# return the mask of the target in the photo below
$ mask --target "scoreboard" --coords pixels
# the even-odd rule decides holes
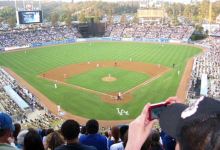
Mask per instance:
[[[34,11],[17,11],[18,23],[19,24],[29,24],[38,23],[42,23],[42,11],[38,10]]]

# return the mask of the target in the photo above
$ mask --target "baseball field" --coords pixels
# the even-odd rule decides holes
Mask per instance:
[[[170,96],[176,95],[187,61],[194,56],[201,52],[201,48],[183,45],[157,44],[126,42],[91,42],[89,43],[80,43],[37,48],[0,54],[0,65],[9,68],[54,103],[61,106],[63,110],[72,114],[88,118],[95,118],[101,120],[121,120],[132,119],[138,115],[145,104],[149,102],[152,103],[160,102]],[[120,99],[117,98],[120,93]]]

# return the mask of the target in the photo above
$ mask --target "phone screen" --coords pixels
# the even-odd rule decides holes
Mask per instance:
[[[160,113],[166,108],[166,105],[161,105],[163,106],[152,108],[151,111],[151,119],[158,119],[160,117]]]

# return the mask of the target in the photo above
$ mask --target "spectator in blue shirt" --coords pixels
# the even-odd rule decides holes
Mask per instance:
[[[86,125],[87,135],[85,135],[81,136],[79,140],[80,142],[81,143],[86,145],[93,146],[97,148],[97,150],[107,150],[107,138],[104,136],[98,133],[99,128],[99,124],[98,124],[97,120],[92,119],[90,120],[86,123]]]

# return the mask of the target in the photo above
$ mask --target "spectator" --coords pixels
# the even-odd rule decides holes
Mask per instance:
[[[161,112],[159,120],[160,120],[160,125],[163,131],[175,138],[178,142],[179,148],[182,150],[216,150],[220,149],[220,135],[219,137],[220,131],[220,102],[211,98],[202,97],[195,102],[195,103],[190,106],[184,104],[178,103],[172,104],[165,109]],[[149,133],[152,127],[155,120],[153,121],[145,120],[148,116],[148,111],[149,105],[147,105],[140,116],[136,119],[130,124],[129,133],[128,143],[126,149],[127,150],[135,149],[136,150],[140,149],[144,141],[142,140],[149,136]]]
[[[11,118],[8,114],[4,113],[0,113],[0,149],[3,150],[16,150],[15,148],[10,145],[11,144],[8,139],[12,137],[13,137],[13,133],[14,127],[12,123],[12,119]]]
[[[44,136],[45,138],[47,130],[45,129],[43,129],[38,131],[39,133],[42,138],[42,140]]]
[[[165,150],[175,150],[176,142],[176,140],[172,137],[167,134],[163,131],[161,131],[160,135],[162,139],[163,146]]]
[[[116,126],[112,128],[111,131],[112,135],[112,139],[108,140],[108,144],[109,148],[110,148],[112,144],[115,144],[120,142],[120,137],[119,139],[120,132],[119,134],[120,130],[119,132],[119,127]]]
[[[15,144],[17,144],[17,137],[19,133],[21,130],[21,125],[19,123],[15,123],[14,125],[15,129],[13,132],[13,135]]]
[[[24,140],[24,146],[23,150],[44,150],[44,148],[40,135],[33,129],[29,129],[29,132],[25,135]]]
[[[133,121],[129,124],[128,141],[125,150],[140,150],[147,137],[150,135],[151,131],[151,130],[153,126],[157,121],[158,120],[154,120],[150,121],[145,118],[148,118],[148,109],[150,105],[151,104],[147,104],[144,108],[141,114]]]
[[[24,138],[27,133],[28,133],[28,130],[23,130],[20,132],[19,133],[17,137],[17,142],[16,146],[17,148],[22,150],[24,146]]]
[[[205,150],[203,149],[215,150],[220,149],[220,135],[219,137],[220,131],[220,102],[211,98],[202,97],[196,101],[196,102],[189,106],[182,104],[177,103],[171,105],[161,114],[160,119],[160,124],[162,129],[168,134],[175,138],[179,143],[180,149],[185,150]]]
[[[79,143],[78,138],[79,133],[80,131],[80,127],[78,123],[79,122],[77,122],[73,120],[68,120],[64,122],[61,127],[61,132],[63,136],[66,141],[66,145],[62,145],[57,147],[57,148],[54,149],[57,150],[96,150],[96,148],[91,146],[84,145]]]
[[[97,121],[93,119],[91,120],[90,120],[86,123],[86,127],[87,133],[89,135],[81,136],[80,139],[80,143],[87,145],[89,145],[93,146],[97,148],[97,150],[107,150],[107,141],[106,137],[101,135],[98,133],[99,127],[99,125]]]
[[[61,137],[60,133],[55,131],[56,132],[53,132],[47,135],[46,142],[46,147],[48,147],[44,149],[50,148],[50,150],[55,150],[55,148],[63,144],[64,144],[64,140],[62,136]]]
[[[47,135],[48,135],[53,132],[54,132],[54,129],[50,128],[46,130],[45,131],[45,136],[43,136],[43,141],[42,139],[44,147],[47,147]]]
[[[127,133],[128,127],[127,125],[124,125],[120,127],[120,136],[121,142],[119,143],[113,144],[110,148],[110,150],[124,150],[125,147],[127,142],[128,136],[128,131]]]
[[[84,126],[83,125],[80,129],[79,138],[84,135],[86,135],[86,127]]]
[[[109,138],[109,134],[108,131],[105,131],[104,134],[107,139]]]
[[[160,143],[160,133],[156,130],[152,130],[150,135],[149,136],[146,140],[141,149],[142,150],[163,150],[163,148],[161,144]]]

